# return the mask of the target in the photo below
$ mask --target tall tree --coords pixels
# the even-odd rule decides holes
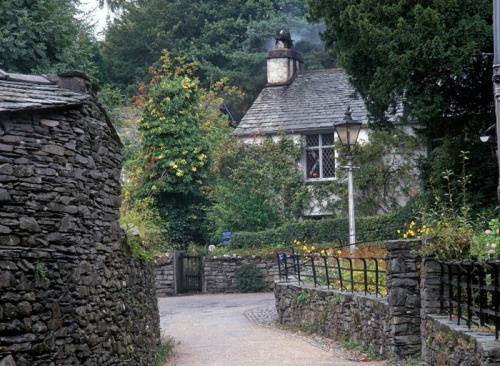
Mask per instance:
[[[495,186],[491,184],[495,170],[490,169],[497,163],[484,159],[484,150],[489,147],[477,144],[480,131],[494,123],[492,85],[492,0],[424,0],[365,1],[353,0],[307,0],[310,7],[309,17],[314,20],[323,19],[327,28],[322,36],[328,49],[336,54],[339,62],[347,71],[356,89],[366,102],[373,122],[386,124],[396,115],[402,120],[418,122],[429,141],[430,158],[421,165],[423,192],[430,192],[429,202],[433,202],[436,190],[429,187],[430,177],[443,177],[443,165],[457,177],[461,177],[462,165],[458,157],[462,151],[469,151],[475,173],[470,182],[470,187],[480,187],[481,197],[474,201],[485,207],[488,196],[495,197]],[[439,182],[433,179],[434,186],[444,186],[445,181]],[[438,194],[445,195],[447,191],[441,190]]]
[[[141,94],[135,100],[143,110],[138,122],[138,128],[141,134],[139,153],[134,162],[129,162],[126,174],[137,184],[131,186],[132,192],[127,196],[129,208],[140,207],[145,202],[153,207],[163,222],[164,238],[174,245],[186,245],[191,242],[202,243],[206,234],[204,227],[205,210],[209,202],[207,196],[210,190],[209,169],[212,151],[228,133],[227,118],[221,114],[218,108],[223,99],[216,95],[226,87],[220,82],[210,92],[201,88],[198,80],[194,75],[196,68],[194,64],[185,62],[182,58],[172,59],[166,50],[161,58],[162,64],[159,69],[151,68],[152,80],[141,87]],[[135,201],[141,201],[138,206]]]
[[[307,0],[310,7],[310,19],[324,19],[327,28],[323,35],[327,47],[338,56],[340,63],[348,72],[357,90],[367,102],[374,121],[387,121],[387,112],[395,113],[401,102],[404,107],[404,117],[416,120],[432,129],[436,127],[436,120],[451,116],[478,115],[491,112],[491,57],[487,56],[492,50],[492,33],[491,24],[492,8],[490,0],[406,0],[384,1],[332,0]]]
[[[76,70],[82,71],[95,78],[99,76],[100,51],[90,25],[86,23],[77,7],[77,1],[73,0],[2,0],[0,4],[0,68],[8,72],[31,73],[43,73]]]
[[[147,67],[158,62],[158,55],[161,49],[167,49],[175,56],[182,56],[199,64],[200,68],[198,72],[202,85],[206,86],[224,76],[229,77],[231,84],[238,86],[253,98],[265,83],[265,61],[266,53],[278,30],[284,28],[319,30],[319,25],[309,26],[304,18],[306,11],[305,3],[300,0],[247,0],[243,1],[195,0],[139,0],[123,4],[123,12],[107,30],[103,50],[111,82],[130,90],[140,81],[145,79]],[[321,52],[323,47],[314,48],[307,44],[309,51]],[[302,42],[296,43],[299,48]],[[318,38],[317,45],[321,44]]]

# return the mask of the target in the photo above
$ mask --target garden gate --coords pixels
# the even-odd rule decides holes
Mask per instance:
[[[200,255],[196,254],[190,254],[182,253],[179,258],[180,274],[181,274],[180,278],[181,282],[180,291],[181,293],[194,292],[202,292],[203,270],[202,259],[204,258]]]

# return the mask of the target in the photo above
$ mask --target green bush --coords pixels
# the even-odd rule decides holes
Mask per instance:
[[[276,229],[256,232],[233,232],[231,240],[232,246],[243,248],[259,247],[291,246],[295,240],[305,241],[311,243],[331,243],[338,244],[340,239],[347,243],[348,235],[348,219],[339,219],[309,220],[286,224]],[[356,238],[358,242],[379,240],[394,239],[398,237],[396,230],[402,228],[405,220],[402,215],[396,215],[390,214],[368,217],[361,217],[356,220]]]
[[[235,273],[236,284],[239,290],[244,293],[251,292],[256,292],[260,291],[266,287],[265,283],[262,279],[262,275],[261,273],[254,263],[242,265]]]

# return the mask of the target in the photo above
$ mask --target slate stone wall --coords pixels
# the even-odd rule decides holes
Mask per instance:
[[[445,365],[478,366],[500,365],[500,345],[492,333],[473,332],[464,325],[458,326],[455,318],[451,322],[448,315],[439,315],[440,303],[440,269],[438,264],[431,260],[422,260],[417,253],[421,243],[414,240],[396,241],[386,242],[387,284],[388,294],[387,298],[373,298],[360,294],[353,294],[301,285],[296,282],[277,282],[275,289],[276,306],[280,322],[299,326],[307,330],[337,339],[349,339],[365,344],[383,356],[393,355],[400,358],[411,356],[420,357],[424,366]]]
[[[159,343],[159,319],[154,287],[155,275],[151,266],[134,259],[129,252],[118,223],[120,202],[121,145],[115,133],[96,104],[89,100],[82,107],[48,112],[32,112],[0,113],[0,364],[23,366],[44,365],[153,365],[154,350]]]
[[[175,278],[174,273],[174,260],[173,256],[169,256],[157,260],[155,263],[156,291],[156,296],[161,297],[172,296],[176,294]]]
[[[389,308],[386,299],[309,287],[300,286],[296,283],[277,283],[274,290],[278,314],[280,323],[298,326],[306,331],[341,340],[343,339],[355,341],[359,343],[370,345],[377,354],[386,355],[391,346]]]
[[[267,290],[272,290],[275,285],[275,281],[279,273],[278,267],[274,260],[266,260],[259,257],[221,256],[219,257],[206,257],[204,263],[204,282],[203,291],[207,293],[230,293],[239,292],[236,284],[235,273],[241,266],[252,263],[259,269],[262,275],[262,279],[268,286]]]
[[[212,257],[208,256],[203,259],[203,293],[232,293],[239,292],[236,284],[235,273],[242,265],[254,263],[261,272],[263,281],[267,284],[267,291],[272,291],[279,274],[278,266],[274,260],[264,259],[260,257],[218,256]],[[155,267],[156,275],[156,289],[158,297],[165,296],[172,296],[177,294],[180,287],[180,283],[179,274],[176,274],[175,255],[158,260]],[[181,252],[177,252],[177,258]]]

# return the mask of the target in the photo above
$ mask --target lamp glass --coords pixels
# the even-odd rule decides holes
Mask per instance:
[[[343,121],[335,124],[335,129],[340,139],[343,146],[349,148],[355,145],[357,141],[362,124],[363,123],[354,120],[348,121]]]

